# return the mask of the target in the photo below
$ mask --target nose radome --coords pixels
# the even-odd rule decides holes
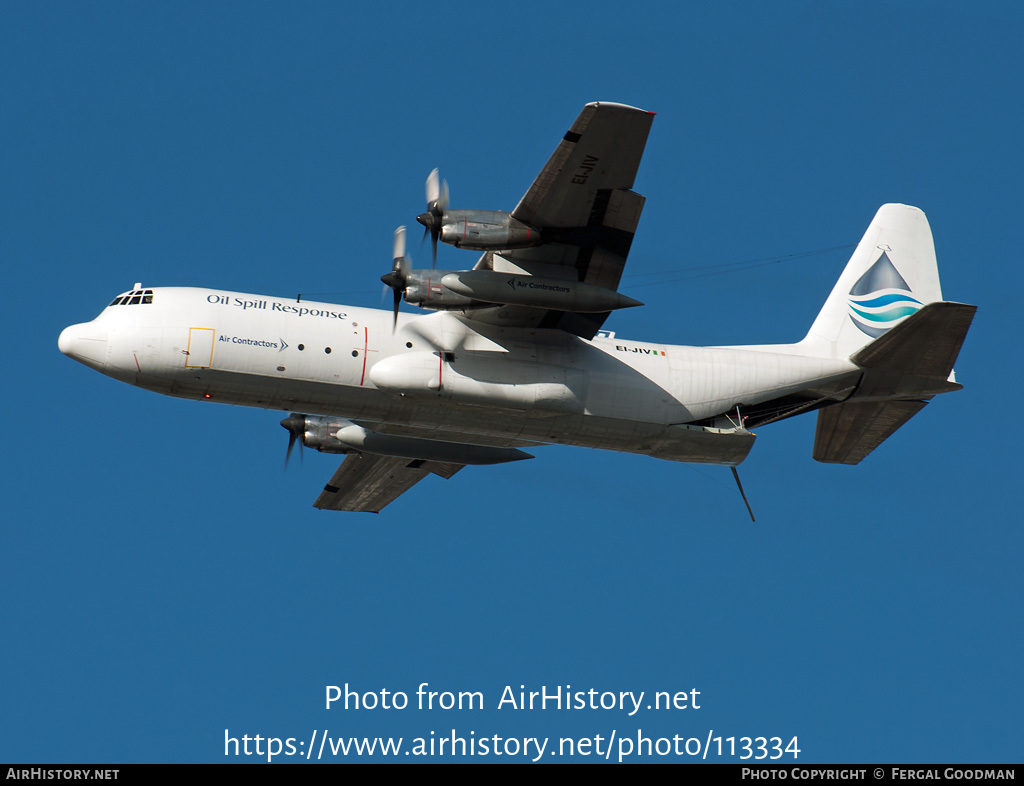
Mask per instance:
[[[96,326],[92,323],[70,325],[62,331],[58,339],[58,349],[67,356],[90,367],[100,370],[104,368],[107,362],[107,331]]]
[[[64,329],[58,337],[58,347],[62,354],[70,357],[74,348],[78,331],[80,326],[78,325],[73,325]]]

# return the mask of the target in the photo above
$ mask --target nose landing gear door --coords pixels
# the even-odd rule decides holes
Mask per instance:
[[[188,344],[185,353],[185,368],[209,368],[212,364],[212,358],[215,336],[215,329],[207,328],[190,328]]]

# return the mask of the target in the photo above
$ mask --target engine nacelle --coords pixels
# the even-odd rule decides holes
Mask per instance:
[[[441,280],[444,276],[453,271],[431,269],[409,270],[405,280],[404,298],[407,303],[424,308],[439,310],[451,310],[464,308],[475,302],[472,298],[457,293],[447,288],[441,284]]]
[[[445,210],[439,239],[458,248],[477,250],[500,250],[533,247],[543,242],[540,231],[513,218],[510,213],[501,211],[457,210]]]
[[[304,445],[322,452],[333,453],[346,453],[351,451],[352,447],[338,439],[336,435],[339,431],[353,425],[350,420],[311,415],[305,415],[302,436],[302,440]]]
[[[596,313],[643,305],[640,301],[603,287],[573,280],[554,279],[481,270],[447,273],[440,279],[444,287],[460,295],[480,301],[585,313]]]
[[[466,465],[482,465],[503,463],[531,458],[531,454],[515,448],[457,443],[400,435],[378,433],[344,419],[294,413],[281,424],[294,433],[296,428],[301,432],[303,445],[328,453],[360,453],[406,459]]]

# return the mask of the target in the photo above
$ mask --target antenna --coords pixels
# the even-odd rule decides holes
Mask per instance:
[[[730,468],[734,477],[739,490],[752,521],[756,523],[756,521],[750,505],[744,492],[737,470],[735,466],[731,466]]]

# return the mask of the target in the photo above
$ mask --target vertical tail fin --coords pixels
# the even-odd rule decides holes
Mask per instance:
[[[918,208],[901,204],[886,204],[879,209],[800,347],[809,354],[839,359],[848,357],[929,303],[942,300],[932,234],[925,214]]]

